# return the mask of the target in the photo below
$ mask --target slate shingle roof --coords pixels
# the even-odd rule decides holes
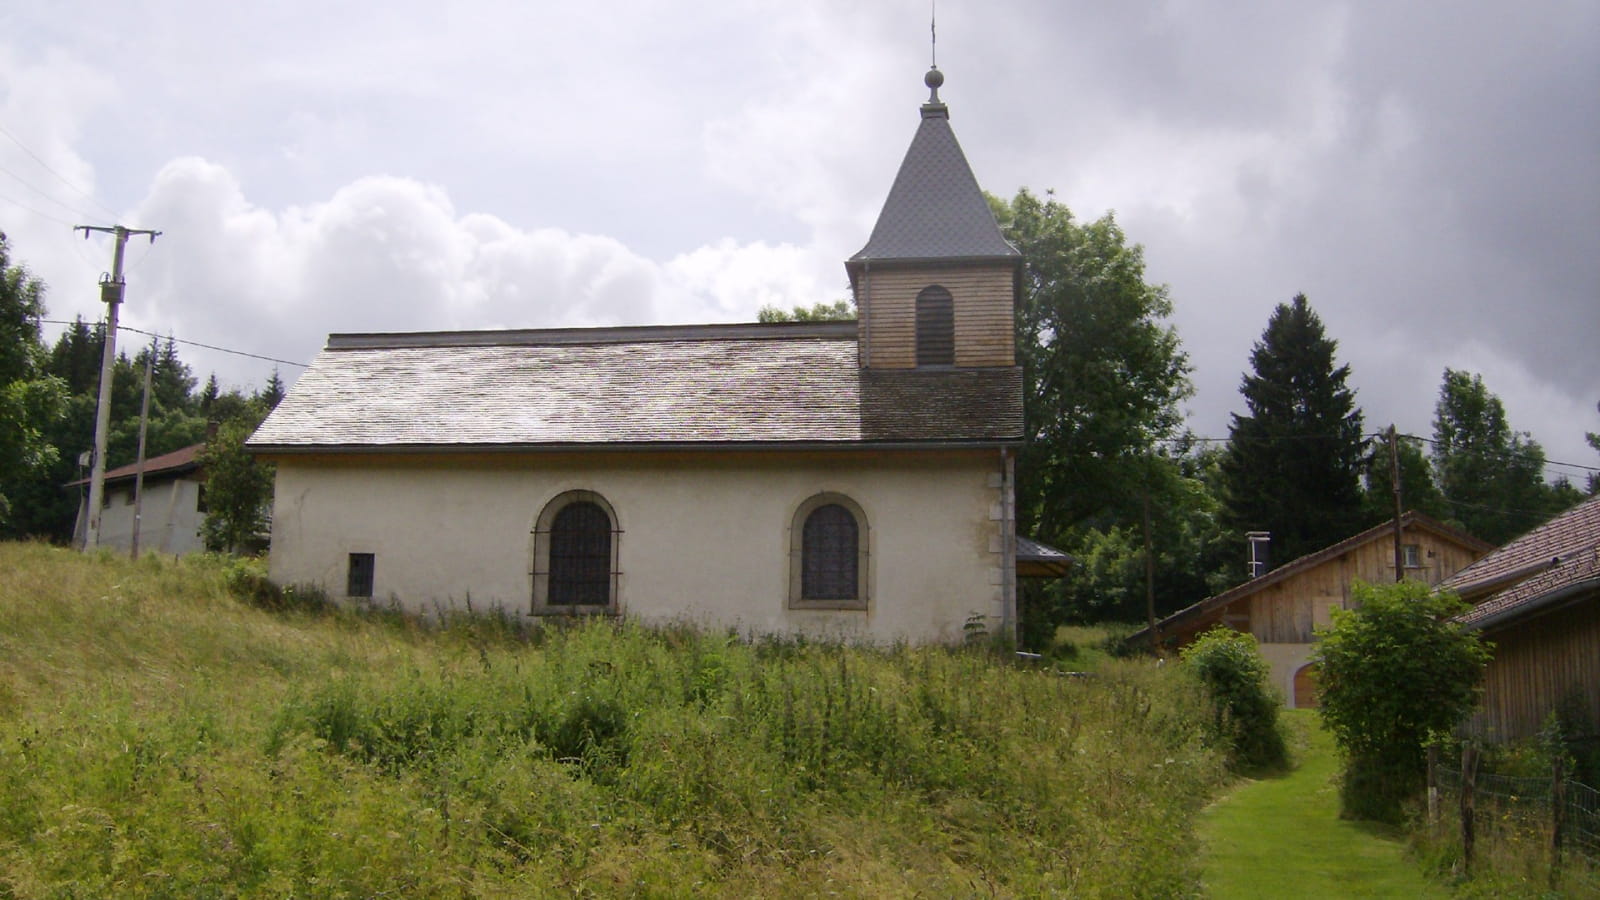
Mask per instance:
[[[1480,601],[1459,620],[1470,625],[1482,626],[1516,617],[1520,613],[1538,607],[1541,601],[1590,582],[1600,591],[1600,496],[1589,499],[1498,549],[1441,583],[1440,588],[1454,590],[1468,600]]]
[[[459,449],[636,446],[923,444],[1015,442],[1023,434],[1020,368],[863,372],[858,364],[855,322],[838,323],[701,326],[334,336],[248,443],[257,452],[421,448]]]
[[[1004,239],[951,127],[944,104],[931,102],[922,108],[922,122],[905,156],[868,243],[849,261],[851,265],[880,260],[917,260],[999,258],[1020,259],[1019,251]]]

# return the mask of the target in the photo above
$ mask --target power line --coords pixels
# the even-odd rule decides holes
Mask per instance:
[[[7,175],[19,184],[53,204],[81,218],[93,218],[89,214],[58,199],[48,192],[38,187],[4,166],[0,166],[0,171]]]
[[[64,220],[44,212],[4,194],[0,194],[0,199],[10,203],[20,208],[50,221],[60,224],[69,228],[73,227],[73,223]]]
[[[1252,444],[1313,440],[1327,440],[1336,439],[1334,435],[1296,434],[1290,435],[1254,436],[1245,439]],[[1234,442],[1232,438],[1193,436],[1154,439],[1153,443],[1178,445],[1212,443],[1225,444]],[[1590,472],[1600,472],[1600,467],[1555,460],[1545,459],[1543,465],[1547,467],[1561,467]],[[1509,459],[1518,457],[1515,452],[1493,451],[1475,448],[1467,452],[1479,455]],[[1436,445],[1441,442],[1411,434],[1399,434],[1398,438],[1415,440]],[[1381,433],[1364,434],[1363,439],[1378,439],[1385,436]]]
[[[119,324],[118,331],[127,331],[157,338],[164,338],[177,343],[250,358],[303,368],[307,368],[310,364],[276,358],[189,340],[179,339],[169,334],[165,335]],[[41,323],[64,325],[73,325],[77,323],[62,320],[40,319]]]
[[[90,193],[76,185],[52,167],[13,134],[0,124],[0,134],[3,134],[19,147],[30,157],[67,187],[87,199],[113,219],[117,218],[117,214],[101,203]]]

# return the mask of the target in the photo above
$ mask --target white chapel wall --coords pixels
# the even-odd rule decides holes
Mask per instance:
[[[280,584],[317,584],[336,597],[345,591],[349,553],[375,553],[374,603],[394,601],[414,612],[499,606],[523,614],[531,609],[533,524],[548,500],[572,489],[599,492],[619,519],[620,614],[648,622],[684,621],[757,633],[795,633],[877,641],[959,640],[970,615],[985,616],[990,630],[999,630],[1001,579],[999,452],[964,453],[704,454],[597,453],[584,455],[436,456],[422,461],[380,456],[278,460],[271,554],[271,577]],[[820,491],[844,494],[859,504],[869,521],[868,610],[789,610],[790,525],[797,506]]]

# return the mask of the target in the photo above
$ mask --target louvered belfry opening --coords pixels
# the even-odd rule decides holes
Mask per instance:
[[[802,598],[806,600],[855,600],[858,585],[859,531],[855,517],[841,505],[829,504],[817,508],[808,515],[803,526],[802,572]]]
[[[556,514],[550,530],[549,579],[548,604],[554,606],[604,606],[611,602],[612,527],[607,513],[594,502],[578,501],[567,505]]]
[[[949,291],[937,284],[923,289],[915,300],[916,364],[920,366],[954,365],[954,321],[953,298]]]

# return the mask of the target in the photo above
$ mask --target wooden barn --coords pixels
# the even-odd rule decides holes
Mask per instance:
[[[1467,723],[1466,733],[1491,740],[1516,740],[1537,734],[1552,711],[1560,710],[1592,736],[1600,731],[1600,497],[1594,497],[1477,561],[1442,584],[1476,605],[1461,620],[1495,645],[1485,678],[1482,710]]]
[[[1315,706],[1315,676],[1310,661],[1316,630],[1331,625],[1331,609],[1349,607],[1353,582],[1392,583],[1395,579],[1394,523],[1388,521],[1179,611],[1156,623],[1161,644],[1181,648],[1218,623],[1254,635],[1271,670],[1271,680],[1291,708]],[[1439,583],[1492,550],[1493,546],[1418,513],[1408,512],[1401,518],[1403,578],[1432,585]],[[1149,641],[1149,628],[1132,635],[1132,642]]]

